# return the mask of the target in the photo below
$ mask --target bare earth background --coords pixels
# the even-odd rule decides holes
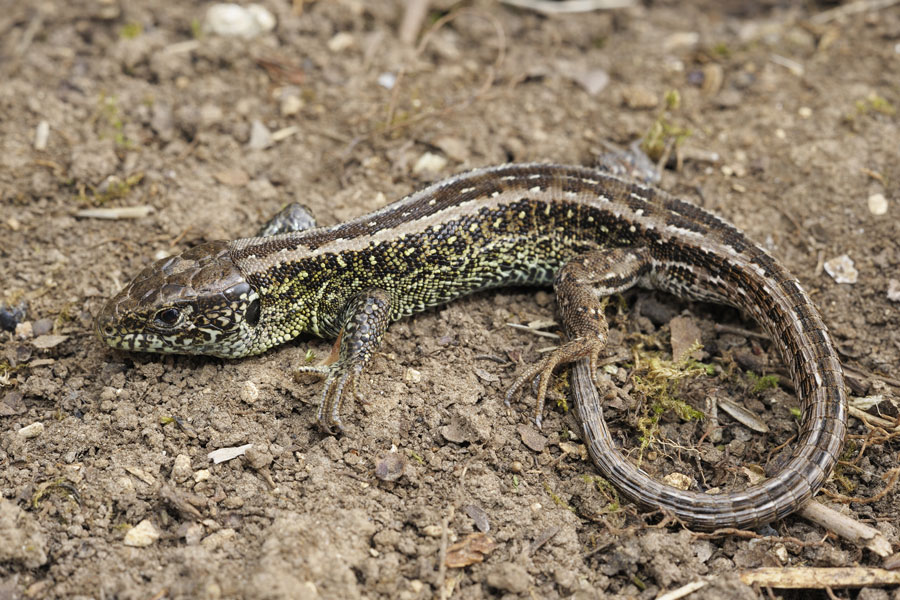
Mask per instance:
[[[0,338],[0,598],[648,598],[701,577],[712,582],[694,598],[753,598],[767,595],[739,582],[737,571],[763,566],[880,565],[878,558],[794,516],[757,532],[758,540],[729,534],[705,539],[619,503],[579,453],[578,424],[562,406],[550,407],[540,437],[529,422],[527,398],[508,411],[501,398],[518,370],[553,342],[506,326],[554,318],[553,298],[542,290],[511,290],[468,298],[393,325],[365,378],[366,403],[346,407],[344,436],[323,436],[313,423],[319,385],[291,377],[310,351],[327,356],[330,342],[306,338],[259,357],[238,361],[129,354],[107,350],[91,334],[92,313],[155,256],[174,253],[204,241],[245,236],[289,200],[305,202],[325,225],[377,208],[432,180],[475,166],[530,160],[593,164],[608,140],[624,146],[652,131],[687,135],[661,186],[726,217],[784,261],[814,295],[847,366],[856,370],[854,396],[882,395],[877,411],[894,418],[900,317],[887,292],[899,263],[900,9],[895,6],[832,20],[812,18],[835,5],[806,2],[652,2],[638,9],[549,17],[480,0],[460,6],[438,1],[423,28],[461,7],[417,49],[398,40],[403,4],[383,1],[262,2],[278,18],[275,30],[248,41],[201,33],[206,4],[169,0],[2,1],[0,15],[0,298],[6,307],[27,306],[23,324]],[[712,329],[715,322],[755,331],[737,312],[637,291],[610,305],[621,395],[606,414],[620,442],[633,451],[641,442],[633,426],[648,402],[630,388],[635,347],[670,354],[670,318],[681,313],[701,330],[706,361],[718,372],[685,385],[680,397],[702,411],[708,396],[737,400],[770,425],[770,434],[755,434],[719,411],[719,437],[705,435],[706,423],[664,415],[659,437],[642,464],[659,478],[673,472],[691,475],[701,488],[743,486],[757,469],[778,463],[771,450],[797,432],[796,401],[787,386],[755,392],[749,371],[777,374],[779,365],[767,340]],[[829,491],[864,498],[883,492],[900,443],[865,437],[871,430],[851,418],[848,450]],[[875,502],[844,505],[853,515],[878,529],[897,547],[900,497],[895,487]],[[441,567],[447,548],[488,526],[485,553]],[[154,211],[133,221],[76,218],[79,209],[147,205]],[[856,284],[837,284],[821,264],[846,253],[860,274]],[[245,456],[212,466],[209,451],[253,443]],[[130,528],[146,520],[148,546],[125,545]],[[899,598],[896,589],[838,593],[866,599]],[[887,214],[873,214],[866,199],[879,193],[887,199]],[[33,146],[40,121],[50,125],[45,149]]]

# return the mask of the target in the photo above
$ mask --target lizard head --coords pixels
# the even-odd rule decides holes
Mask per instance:
[[[106,303],[96,318],[95,327],[98,336],[112,348],[159,353],[202,354],[224,357],[239,357],[256,352],[254,342],[261,312],[259,295],[248,282],[230,257],[227,242],[211,242],[187,250],[179,255],[159,260],[146,268],[120,292]]]

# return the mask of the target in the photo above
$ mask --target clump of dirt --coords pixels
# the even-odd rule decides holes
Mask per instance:
[[[898,98],[900,13],[891,7],[829,18],[813,3],[660,3],[615,11],[551,16],[488,2],[434,2],[418,47],[400,42],[401,3],[266,0],[277,26],[248,40],[203,32],[204,6],[172,1],[82,1],[71,3],[12,3],[0,18],[0,282],[0,595],[35,598],[205,598],[652,597],[702,577],[712,582],[693,597],[756,597],[735,572],[762,566],[879,564],[880,558],[794,516],[759,530],[753,538],[729,535],[700,540],[620,501],[585,458],[572,411],[551,407],[538,434],[528,422],[528,400],[508,411],[501,399],[518,371],[553,343],[506,326],[554,318],[553,298],[545,291],[513,290],[471,297],[394,324],[363,380],[366,403],[345,407],[346,433],[326,436],[314,426],[319,385],[294,381],[291,368],[328,354],[330,341],[305,339],[247,360],[142,355],[108,351],[92,335],[92,314],[148,261],[206,241],[247,236],[289,200],[307,204],[324,225],[373,210],[430,181],[470,167],[529,160],[593,164],[611,141],[623,147],[637,139],[673,157],[660,185],[729,219],[781,259],[814,296],[842,356],[854,397],[867,397],[896,432],[898,325]],[[641,465],[656,476],[687,475],[701,488],[743,486],[797,430],[794,395],[784,383],[759,389],[747,373],[778,376],[781,363],[737,312],[637,291],[610,305],[612,352],[627,357],[606,368],[620,389],[606,411],[620,443],[633,450],[642,444],[635,426],[647,402],[633,390],[633,353],[640,349],[670,357],[671,320],[681,313],[695,323],[714,374],[682,385],[679,398],[701,412],[710,395],[736,400],[769,425],[769,434],[754,433],[722,413],[713,438],[702,421],[663,414]],[[897,464],[898,440],[853,418],[842,464],[827,488],[838,495],[873,498]],[[894,488],[871,502],[849,504],[850,512],[897,544],[898,496]],[[859,273],[854,284],[837,284],[821,265],[846,253]],[[83,209],[129,208],[134,219],[108,220],[78,216]],[[250,444],[240,457],[213,465],[208,452]],[[476,551],[468,534],[484,534],[493,542]],[[466,564],[443,562],[450,547]]]

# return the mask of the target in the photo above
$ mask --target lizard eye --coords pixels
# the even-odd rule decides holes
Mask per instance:
[[[171,327],[178,323],[181,315],[180,311],[175,308],[165,308],[156,313],[155,318],[156,322],[166,327]]]
[[[245,316],[245,320],[249,325],[254,327],[258,324],[260,316],[260,300],[257,298],[252,301],[249,305],[246,311]]]

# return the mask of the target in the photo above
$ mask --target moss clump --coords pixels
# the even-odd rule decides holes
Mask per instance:
[[[637,425],[640,433],[639,465],[645,450],[649,448],[658,437],[660,417],[668,412],[673,412],[683,420],[702,419],[705,415],[677,397],[681,383],[686,380],[714,374],[714,367],[689,357],[702,346],[698,341],[688,349],[683,359],[676,361],[662,359],[658,355],[647,353],[639,348],[634,351],[635,361],[635,374],[632,378],[635,390],[642,394],[648,401],[644,415],[638,419]]]

